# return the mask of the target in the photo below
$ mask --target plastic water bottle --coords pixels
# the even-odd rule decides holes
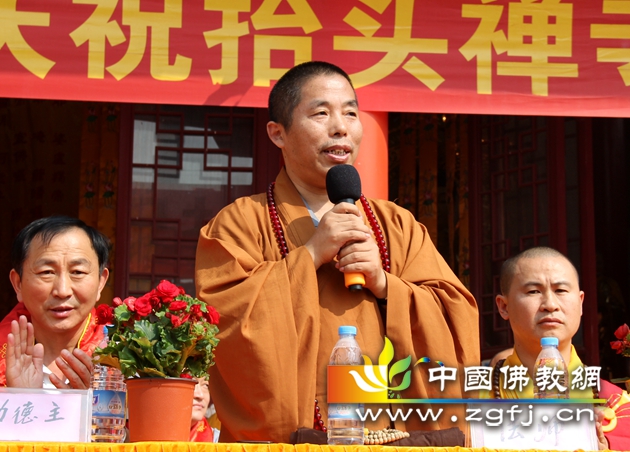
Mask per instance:
[[[364,445],[364,422],[360,419],[357,409],[362,413],[363,405],[345,404],[328,404],[328,426],[327,428],[329,445]],[[331,365],[363,365],[363,360],[361,351],[356,339],[357,329],[353,326],[340,326],[338,330],[339,335],[339,339],[332,351],[329,363]]]
[[[123,376],[119,369],[94,363],[91,384],[93,390],[92,419],[91,437],[93,442],[123,443],[126,435],[125,425],[126,421],[126,384]],[[99,347],[103,348],[107,343],[107,331],[105,327],[105,338]]]
[[[536,377],[534,397],[538,399],[565,399],[569,397],[568,376],[568,369],[558,348],[559,340],[555,337],[543,337],[541,340],[542,349],[537,358],[535,366]]]

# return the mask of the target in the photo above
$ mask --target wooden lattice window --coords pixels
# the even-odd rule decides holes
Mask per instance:
[[[128,241],[128,295],[137,295],[147,292],[162,279],[170,280],[194,294],[194,266],[196,247],[200,228],[224,206],[241,196],[251,195],[255,191],[254,130],[255,116],[254,109],[217,107],[139,105],[133,108],[133,155],[131,165],[131,180]]]

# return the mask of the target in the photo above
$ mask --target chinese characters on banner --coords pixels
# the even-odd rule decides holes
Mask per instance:
[[[377,0],[246,0],[187,2],[180,0],[8,0],[0,3],[0,97],[4,97],[264,107],[271,85],[291,66],[309,60],[327,60],[342,67],[352,76],[363,110],[382,111],[630,116],[630,1],[620,0]]]

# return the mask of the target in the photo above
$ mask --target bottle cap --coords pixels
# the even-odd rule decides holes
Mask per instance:
[[[554,337],[544,337],[542,338],[541,339],[541,346],[550,345],[554,346],[558,346],[559,343],[558,338]]]
[[[356,335],[357,333],[357,328],[354,326],[340,326],[338,329],[338,334],[341,335]]]

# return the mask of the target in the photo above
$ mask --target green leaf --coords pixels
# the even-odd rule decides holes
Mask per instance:
[[[115,308],[114,312],[115,318],[118,322],[118,323],[125,322],[129,321],[132,317],[132,313],[131,312],[126,305],[123,304]]]
[[[411,355],[406,358],[398,361],[392,365],[389,371],[389,382],[392,383],[395,376],[407,370],[411,362]]]
[[[139,335],[147,338],[150,342],[157,341],[159,338],[160,331],[155,324],[150,322],[146,320],[141,320],[134,323],[134,328]]]
[[[154,368],[150,367],[146,367],[144,368],[139,368],[138,370],[138,374],[144,377],[151,377],[166,378],[169,376],[159,371]]]
[[[109,355],[97,355],[99,356],[94,355],[96,359],[95,360],[96,363],[103,365],[120,369],[120,364],[119,359]]]
[[[127,377],[133,377],[137,371],[138,365],[136,358],[136,354],[131,351],[125,346],[118,354],[121,372]]]
[[[396,387],[390,388],[390,390],[395,391],[400,391],[406,389],[410,386],[411,380],[411,371],[407,371],[404,376],[403,379],[402,383]]]

